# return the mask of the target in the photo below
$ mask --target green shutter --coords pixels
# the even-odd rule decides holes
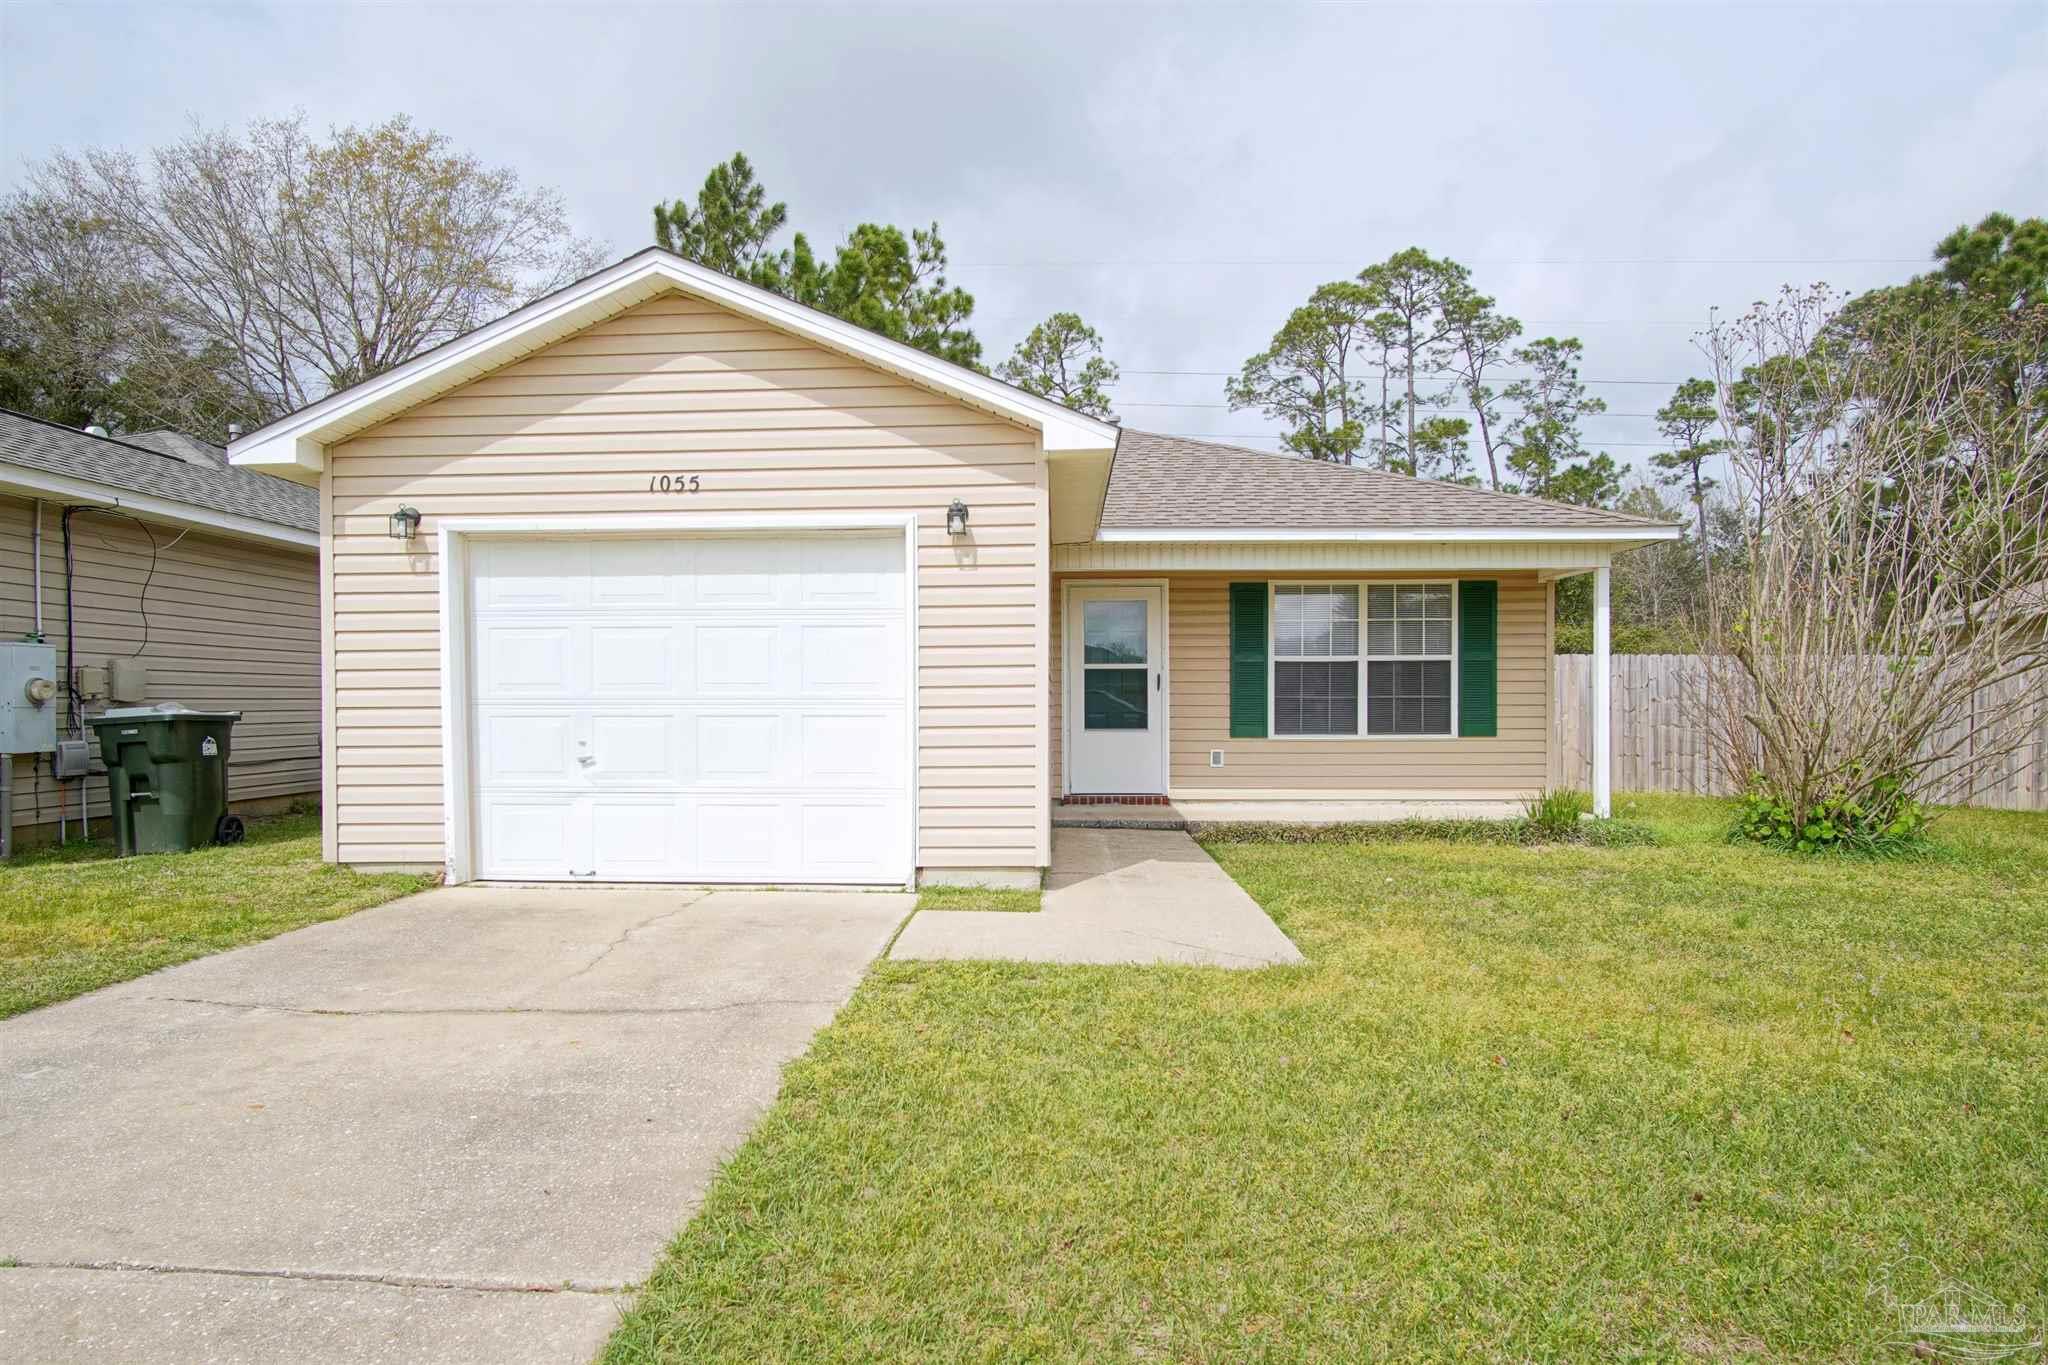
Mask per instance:
[[[1463,580],[1458,583],[1459,630],[1458,635],[1459,735],[1466,737],[1491,737],[1497,734],[1498,670],[1498,586],[1495,580]]]
[[[1267,736],[1268,693],[1267,644],[1268,590],[1265,582],[1243,582],[1229,585],[1230,689],[1230,737],[1235,738],[1262,738]]]

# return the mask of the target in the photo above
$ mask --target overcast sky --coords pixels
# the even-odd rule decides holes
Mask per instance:
[[[1046,313],[1076,309],[1099,329],[1124,373],[1116,408],[1131,427],[1246,440],[1273,424],[1222,407],[1222,375],[1257,350],[1312,287],[1412,244],[1458,259],[1534,334],[1580,335],[1588,378],[1613,411],[1588,425],[1603,449],[1639,464],[1657,438],[1648,414],[1701,365],[1692,337],[1712,306],[1735,310],[1791,281],[1863,288],[1910,275],[1943,232],[1992,210],[2048,214],[2048,4],[1928,7],[1105,8],[1032,6],[928,9],[578,5],[53,5],[4,0],[0,50],[0,180],[61,145],[147,146],[176,137],[193,117],[228,123],[303,109],[316,125],[372,121],[402,110],[478,154],[562,191],[579,226],[623,255],[650,242],[650,203],[695,189],[711,163],[741,149],[814,241],[835,241],[857,221],[939,222],[992,364]]]

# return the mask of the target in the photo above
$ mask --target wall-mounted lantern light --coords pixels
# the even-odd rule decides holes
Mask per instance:
[[[955,498],[947,509],[946,526],[949,536],[962,538],[967,532],[969,510],[962,500]]]
[[[391,538],[408,541],[415,537],[421,520],[421,514],[417,509],[409,505],[403,505],[389,516],[389,534]]]

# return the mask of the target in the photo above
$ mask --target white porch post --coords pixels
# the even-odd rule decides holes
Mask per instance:
[[[1603,561],[1594,571],[1594,594],[1592,631],[1591,744],[1593,809],[1597,816],[1605,818],[1611,815],[1611,656],[1610,623],[1611,568]]]

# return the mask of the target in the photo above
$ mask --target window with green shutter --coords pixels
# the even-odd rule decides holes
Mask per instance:
[[[1230,736],[1234,738],[1263,738],[1267,736],[1268,686],[1268,588],[1265,582],[1242,582],[1229,585],[1230,713]]]
[[[1463,580],[1458,583],[1458,605],[1459,735],[1465,737],[1491,737],[1497,734],[1498,684],[1498,586],[1495,580]]]

